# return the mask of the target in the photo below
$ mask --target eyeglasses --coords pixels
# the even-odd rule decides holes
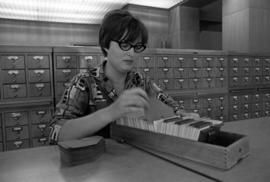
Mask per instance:
[[[139,53],[145,50],[146,47],[147,46],[141,43],[138,43],[134,45],[131,44],[127,42],[120,41],[114,40],[114,41],[118,43],[119,47],[124,51],[127,51],[131,49],[132,48],[134,48],[134,52]]]

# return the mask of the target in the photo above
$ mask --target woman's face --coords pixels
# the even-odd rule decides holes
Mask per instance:
[[[122,50],[119,45],[116,41],[111,41],[110,44],[109,48],[107,51],[107,55],[108,63],[117,71],[122,72],[120,73],[125,73],[133,69],[133,67],[138,63],[136,63],[138,60],[138,56],[139,54],[134,52],[134,48],[132,48],[126,51]],[[130,44],[134,45],[138,43],[138,41],[135,41]]]

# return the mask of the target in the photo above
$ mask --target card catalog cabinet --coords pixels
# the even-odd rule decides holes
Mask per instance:
[[[0,117],[0,151],[11,150],[39,146],[48,144],[48,130],[47,123],[51,120],[53,108],[53,101],[54,95],[52,65],[52,48],[46,47],[28,47],[0,46]]]
[[[54,77],[55,93],[55,100],[56,104],[57,104],[63,94],[64,91],[67,86],[68,88],[68,84],[74,76],[80,72],[86,71],[89,68],[98,66],[101,62],[101,53],[100,48],[72,47],[59,47],[53,49],[54,67],[54,71],[55,79]]]

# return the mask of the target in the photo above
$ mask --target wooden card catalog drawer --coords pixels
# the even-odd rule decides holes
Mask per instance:
[[[174,89],[174,84],[173,86],[174,80],[172,79],[160,79],[159,78],[158,83],[164,90],[169,90]]]
[[[16,112],[10,112],[4,113],[5,122],[5,126],[11,126],[26,125],[28,122],[27,112],[18,112],[14,111]]]
[[[142,68],[138,68],[138,70],[141,74],[151,78],[153,78],[151,79],[155,78],[155,72],[153,67],[146,67]]]
[[[23,70],[3,70],[3,82],[4,84],[11,83],[11,84],[14,83],[23,83],[27,82],[25,80],[25,71]]]
[[[155,61],[154,56],[142,56],[141,58],[140,56],[139,65],[137,66],[142,67],[154,67],[155,65]]]
[[[76,68],[76,56],[66,56],[62,55],[64,56],[57,56],[56,61],[56,67],[59,68]]]
[[[30,117],[31,123],[47,123],[52,119],[52,115],[50,110],[48,109],[39,109],[41,110],[30,111]]]
[[[6,56],[2,56],[1,59],[2,69],[20,69],[25,68],[25,64],[24,57],[23,55],[8,55]]]
[[[69,86],[69,83],[68,82],[64,83],[66,82],[58,82],[57,84],[56,82],[55,95],[57,96],[61,96],[64,94],[65,88],[66,90]]]
[[[33,84],[30,84],[30,89],[29,93],[30,97],[43,97],[50,96],[51,94],[51,90],[50,83],[37,83]]]
[[[189,88],[188,83],[188,79],[186,78],[178,78],[174,79],[174,89],[178,90],[179,89],[188,89]]]
[[[50,80],[50,72],[49,70],[41,69],[39,70],[30,70],[28,71],[29,75],[29,82],[49,82]]]
[[[84,56],[79,56],[79,68],[87,68],[94,67],[98,66],[99,62],[98,57],[97,55],[82,55]]]
[[[169,56],[160,56],[158,57],[157,58],[157,67],[172,67],[173,63],[173,57]]]
[[[22,98],[26,97],[26,85],[24,84],[13,84],[11,85],[4,85],[4,98],[7,99],[18,98]]]
[[[29,131],[28,126],[17,126],[13,127],[9,127],[5,128],[6,132],[6,139],[9,141],[14,140],[18,140],[25,139],[29,138]]]
[[[157,77],[160,78],[173,78],[173,68],[167,67],[160,67],[158,68],[157,69]]]
[[[9,150],[14,150],[26,148],[29,148],[30,145],[29,142],[30,144],[29,140],[18,140],[14,141],[10,141],[6,143],[6,149]]]
[[[39,124],[35,125],[32,125],[31,129],[32,135],[32,137],[40,137],[49,136],[50,132],[50,128],[46,126],[48,125],[45,124]]]
[[[174,78],[188,78],[189,76],[189,68],[179,67],[177,68],[173,68],[173,72]]]
[[[67,82],[71,80],[76,74],[77,73],[76,69],[57,69],[55,75],[55,80],[58,82]]]
[[[39,138],[33,138],[33,147],[35,147],[49,145],[49,138],[47,137],[41,137]]]
[[[27,60],[28,64],[28,68],[49,68],[50,66],[49,60],[49,56],[47,55],[30,55],[32,56],[28,56]]]

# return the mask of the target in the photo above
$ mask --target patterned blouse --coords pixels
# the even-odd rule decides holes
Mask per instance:
[[[62,125],[68,120],[77,118],[85,116],[90,114],[102,108],[109,106],[118,96],[112,84],[109,80],[104,73],[104,69],[106,64],[106,60],[98,67],[89,69],[88,71],[80,73],[73,77],[68,87],[65,91],[56,107],[56,111],[54,116],[52,120],[49,125],[51,128],[49,139],[50,139],[50,144],[56,144],[58,140],[58,136]],[[127,75],[125,82],[124,89],[128,89],[136,87],[140,87],[145,90],[147,94],[151,96],[155,96],[161,101],[174,109],[175,112],[179,110],[179,106],[177,102],[173,100],[170,96],[163,92],[151,79],[147,77],[143,77],[139,72],[134,71],[130,71]],[[109,128],[110,127],[106,126],[107,127],[96,133],[105,137],[109,137]]]

